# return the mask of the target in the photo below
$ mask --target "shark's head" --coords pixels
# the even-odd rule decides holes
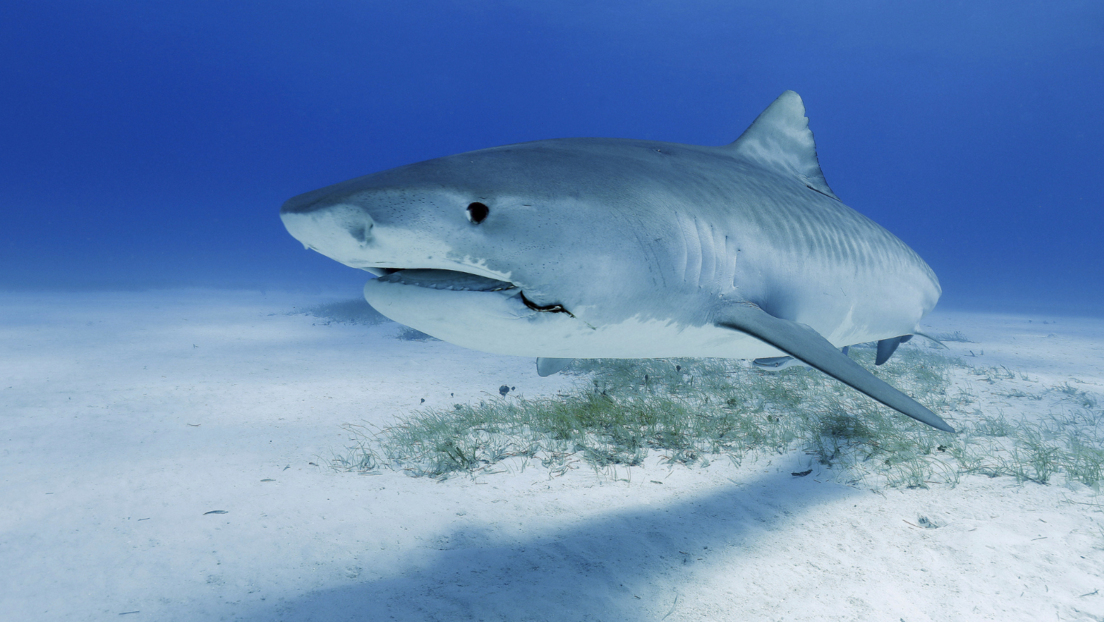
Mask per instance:
[[[307,247],[347,265],[379,275],[365,286],[365,297],[376,308],[393,319],[449,341],[478,349],[521,354],[517,346],[552,332],[583,330],[617,318],[601,317],[604,310],[624,307],[605,303],[647,293],[648,259],[631,239],[631,226],[617,210],[595,209],[594,196],[634,190],[609,187],[610,175],[592,170],[556,140],[484,150],[437,159],[372,174],[294,197],[285,203],[280,213],[287,230]]]

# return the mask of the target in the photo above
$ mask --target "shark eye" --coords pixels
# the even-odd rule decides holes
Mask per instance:
[[[488,216],[489,212],[488,206],[480,202],[471,202],[467,208],[467,216],[470,221],[475,224],[479,224]]]

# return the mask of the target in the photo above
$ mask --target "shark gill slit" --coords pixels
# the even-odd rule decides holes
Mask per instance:
[[[711,287],[715,270],[715,247],[713,243],[710,225],[695,217],[695,231],[698,241],[701,259],[697,282],[698,287]]]
[[[706,223],[702,223],[701,231],[703,240],[703,248],[708,249],[708,262],[703,261],[703,280],[705,285],[710,289],[714,289],[719,277],[722,266],[721,259],[723,253],[724,247],[718,244],[718,233],[712,224]]]
[[[687,242],[687,254],[688,260],[684,278],[696,287],[700,287],[703,259],[703,251],[700,237],[698,233],[697,219],[691,216],[688,221],[683,221],[680,227]]]

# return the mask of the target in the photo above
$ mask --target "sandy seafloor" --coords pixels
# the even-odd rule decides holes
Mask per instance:
[[[307,295],[191,291],[0,295],[0,618],[7,620],[899,620],[1104,620],[1104,497],[1080,484],[1019,484],[1009,477],[964,476],[957,486],[879,491],[838,483],[819,470],[801,479],[790,474],[809,460],[801,453],[742,462],[717,460],[707,467],[670,466],[654,451],[643,467],[600,472],[583,465],[555,478],[544,468],[504,462],[501,472],[436,481],[386,469],[374,476],[337,472],[327,462],[347,445],[343,422],[387,423],[418,408],[495,398],[502,383],[527,396],[549,395],[570,386],[571,376],[537,377],[532,360],[473,352],[441,342],[400,342],[397,325],[330,325],[289,310],[323,301]],[[925,323],[936,332],[963,331],[973,342],[947,344],[971,365],[1005,366],[1028,375],[1024,391],[1048,394],[1068,382],[1104,401],[1104,320],[1048,316],[936,312]],[[1027,418],[1071,407],[1057,399],[1016,399],[962,374],[984,407]],[[941,526],[929,530],[915,525],[920,515]]]

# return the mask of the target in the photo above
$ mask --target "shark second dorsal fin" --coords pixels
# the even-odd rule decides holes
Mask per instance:
[[[727,148],[740,156],[778,173],[795,178],[809,188],[836,200],[840,200],[829,187],[820,168],[813,135],[809,127],[801,97],[795,91],[785,91],[764,111],[740,137]]]

